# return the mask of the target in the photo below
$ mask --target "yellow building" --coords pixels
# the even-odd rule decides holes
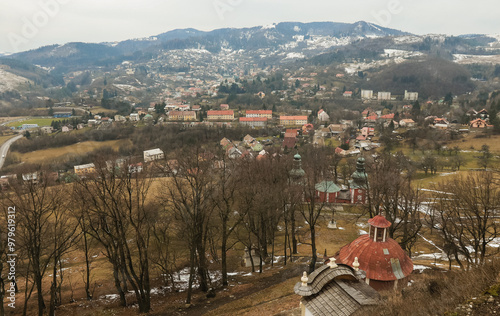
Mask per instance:
[[[196,119],[196,113],[193,111],[170,111],[168,115],[169,116],[169,120],[176,121],[195,121]]]
[[[228,120],[234,120],[234,111],[232,110],[209,110],[211,111],[207,111],[207,118],[209,121]]]
[[[92,163],[88,164],[74,166],[74,174],[81,177],[95,172],[95,165]]]
[[[306,116],[280,116],[280,125],[287,126],[302,126],[308,122],[308,117]]]

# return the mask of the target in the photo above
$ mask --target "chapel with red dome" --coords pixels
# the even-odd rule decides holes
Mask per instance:
[[[413,272],[413,263],[407,254],[396,241],[388,237],[387,227],[388,229],[392,224],[380,214],[367,221],[370,226],[369,233],[362,235],[347,245],[341,248],[335,257],[337,262],[346,265],[353,266],[356,257],[358,260],[360,269],[366,272],[366,277],[365,282],[377,290],[383,290],[394,289],[401,285],[405,285],[404,279]]]

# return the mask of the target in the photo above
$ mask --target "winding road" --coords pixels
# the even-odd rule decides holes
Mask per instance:
[[[9,149],[12,144],[13,143],[19,139],[23,137],[23,135],[21,134],[19,135],[14,137],[7,140],[0,148],[0,169],[2,168],[5,161],[5,156],[6,158]]]

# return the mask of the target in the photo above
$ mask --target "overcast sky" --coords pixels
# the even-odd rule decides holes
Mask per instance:
[[[498,15],[500,4],[498,0],[422,0],[418,1],[402,0],[223,0],[49,0],[3,0],[0,5],[0,52],[13,52],[31,49],[46,45],[78,41],[89,42],[121,41],[126,39],[151,36],[178,28],[194,28],[202,30],[209,30],[225,27],[249,27],[287,21],[309,22],[316,21],[353,22],[362,20],[388,27],[402,30],[417,34],[437,33],[455,35],[476,33],[485,34],[500,34],[500,19]]]

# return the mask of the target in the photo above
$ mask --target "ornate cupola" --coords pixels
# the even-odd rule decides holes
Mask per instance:
[[[375,242],[385,242],[387,237],[387,230],[391,225],[391,223],[381,215],[378,215],[368,220],[368,224],[370,225],[369,231],[369,235],[371,239]]]

